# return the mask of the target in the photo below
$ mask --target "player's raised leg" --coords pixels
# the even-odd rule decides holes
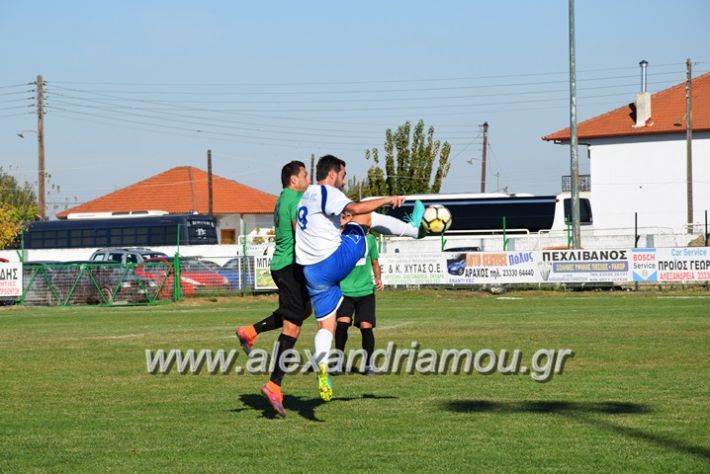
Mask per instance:
[[[421,201],[415,201],[412,214],[404,221],[394,217],[375,212],[352,216],[352,221],[360,224],[383,235],[394,236],[406,236],[414,238],[421,238],[425,236],[427,232],[422,224],[422,219],[425,211],[425,207]]]

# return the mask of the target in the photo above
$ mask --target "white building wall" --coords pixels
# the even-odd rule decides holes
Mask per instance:
[[[259,230],[273,228],[274,224],[274,219],[273,214],[248,214],[241,216],[246,227],[246,234],[251,234],[258,228]],[[221,228],[222,229],[235,229],[237,237],[242,235],[242,228],[239,214],[235,214],[231,215],[223,215],[218,217],[217,222],[217,233],[219,238]]]
[[[594,225],[596,229],[627,228],[634,229],[634,212],[638,213],[638,227],[661,227],[679,230],[687,223],[686,196],[686,146],[685,135],[674,136],[630,137],[594,140],[590,141],[589,152]],[[693,142],[694,222],[704,223],[704,210],[710,210],[710,133],[695,133]]]

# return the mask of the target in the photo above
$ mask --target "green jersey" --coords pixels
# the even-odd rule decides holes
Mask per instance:
[[[276,247],[272,258],[270,267],[272,271],[279,270],[295,262],[294,252],[295,242],[295,235],[292,223],[296,218],[298,204],[303,193],[284,187],[277,201],[274,212],[275,234],[275,239]]]
[[[360,259],[355,267],[351,272],[340,284],[341,290],[345,296],[356,297],[365,296],[374,293],[375,288],[372,276],[372,260],[379,260],[376,238],[372,235],[368,233],[367,238],[368,253],[364,258]]]

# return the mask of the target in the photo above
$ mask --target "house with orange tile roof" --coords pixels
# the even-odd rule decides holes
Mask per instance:
[[[64,211],[57,214],[58,218],[65,219],[74,214],[159,210],[172,214],[199,213],[209,214],[208,172],[189,166],[179,166]],[[277,196],[259,190],[220,176],[213,175],[213,214],[217,222],[219,242],[225,244],[236,243],[237,237],[243,232],[249,234],[261,229],[273,227],[273,214]]]
[[[688,223],[687,189],[686,86],[684,82],[653,94],[643,91],[637,95],[636,101],[577,124],[578,144],[587,146],[590,163],[592,207],[595,229],[624,229],[623,233],[633,232],[635,212],[638,216],[638,227],[660,228],[664,231],[680,232]],[[710,72],[691,80],[692,128],[692,221],[700,227],[705,221],[705,212],[710,210]],[[542,137],[543,140],[569,146],[571,131],[567,128]]]

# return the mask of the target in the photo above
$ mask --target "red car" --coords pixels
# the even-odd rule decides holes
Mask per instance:
[[[215,272],[207,265],[196,259],[185,258],[180,260],[180,282],[182,295],[186,297],[198,296],[204,294],[227,291],[229,287],[229,279]],[[162,285],[160,292],[161,298],[170,298],[174,290],[174,258],[153,258],[145,261],[140,265],[136,267],[136,275],[145,277],[155,281],[158,285]]]

